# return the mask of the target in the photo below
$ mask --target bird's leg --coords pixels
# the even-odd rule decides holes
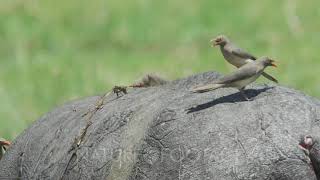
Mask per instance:
[[[241,94],[247,101],[251,101],[252,99],[247,96],[244,91],[245,87],[240,88],[239,90]]]
[[[125,86],[114,86],[113,90],[112,88],[113,94],[114,92],[117,96],[118,98],[119,96],[119,94],[124,93],[122,94],[127,94],[127,87]]]

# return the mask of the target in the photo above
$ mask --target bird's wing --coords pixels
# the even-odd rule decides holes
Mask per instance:
[[[251,64],[247,64],[239,68],[232,73],[228,75],[222,77],[216,80],[215,83],[220,84],[227,84],[232,83],[236,81],[243,80],[251,77],[255,75],[260,72],[260,71],[259,67],[255,64],[253,63],[249,63]]]
[[[249,53],[240,48],[233,46],[231,46],[230,49],[231,53],[236,56],[238,56],[242,58],[256,60],[257,58]]]

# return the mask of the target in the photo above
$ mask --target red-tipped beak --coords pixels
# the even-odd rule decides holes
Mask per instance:
[[[0,141],[0,144],[3,145],[10,146],[12,144],[8,141]]]
[[[271,66],[276,67],[278,66],[276,65],[274,60],[271,60]]]

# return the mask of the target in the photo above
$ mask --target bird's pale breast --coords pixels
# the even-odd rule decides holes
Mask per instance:
[[[237,67],[240,67],[244,65],[245,63],[246,65],[246,59],[236,56],[224,50],[223,49],[222,53],[225,59],[231,64]]]
[[[262,73],[258,73],[258,74],[246,79],[240,80],[233,83],[232,86],[240,89],[250,84],[256,80],[261,74]]]

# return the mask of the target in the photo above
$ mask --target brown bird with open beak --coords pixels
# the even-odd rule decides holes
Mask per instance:
[[[277,67],[274,62],[274,61],[267,57],[262,57],[255,61],[251,62],[244,65],[237,69],[232,73],[223,77],[219,78],[212,83],[192,89],[192,92],[199,93],[201,93],[211,91],[220,88],[225,88],[230,87],[237,88],[245,99],[249,101],[250,99],[245,94],[243,90],[244,90],[247,85],[255,81],[263,72],[266,67],[271,66]]]
[[[7,149],[11,144],[10,142],[2,138],[0,138],[0,161],[2,157],[3,156]]]
[[[249,62],[251,62],[257,59],[257,58],[249,53],[238,47],[233,43],[224,35],[219,35],[210,42],[215,46],[219,46],[221,51],[221,52],[226,60],[231,64],[237,67],[238,68]],[[275,78],[268,74],[264,72],[262,72],[262,75],[266,78],[276,83],[278,83],[278,82]]]

